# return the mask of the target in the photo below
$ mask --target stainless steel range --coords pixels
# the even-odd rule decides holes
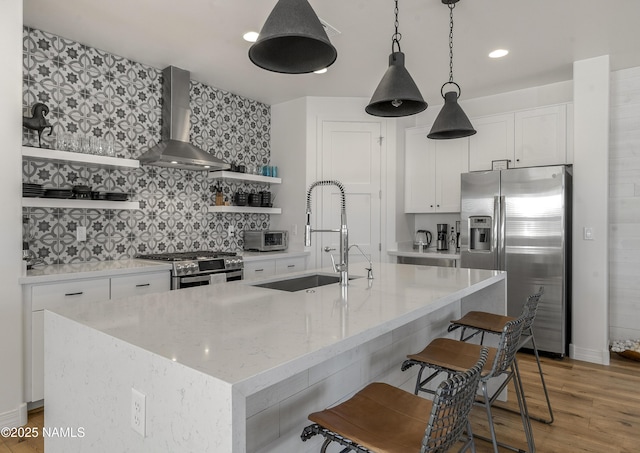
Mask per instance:
[[[228,281],[243,280],[243,259],[234,252],[204,251],[195,251],[193,252],[184,252],[140,255],[136,258],[141,259],[159,261],[167,261],[172,263],[171,280],[171,290],[212,284],[217,280]]]

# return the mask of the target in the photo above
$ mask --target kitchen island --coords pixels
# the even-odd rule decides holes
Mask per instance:
[[[424,346],[431,338],[446,334],[448,321],[472,309],[505,312],[505,274],[497,271],[389,264],[374,264],[374,280],[367,280],[365,268],[353,264],[350,275],[364,277],[351,280],[346,291],[335,284],[292,293],[252,286],[255,282],[241,281],[88,304],[80,304],[45,312],[45,426],[82,430],[83,436],[45,438],[47,453],[93,451],[217,452],[274,451],[317,451],[319,439],[301,443],[299,436],[308,414],[346,398],[371,381],[382,381],[411,390],[415,374],[399,371],[405,355]],[[136,422],[142,435],[132,429],[132,388],[145,395],[145,422]]]

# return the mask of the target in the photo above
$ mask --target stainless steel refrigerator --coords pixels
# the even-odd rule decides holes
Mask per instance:
[[[507,270],[507,314],[514,317],[519,316],[527,297],[536,292],[540,286],[544,286],[544,295],[541,300],[534,325],[534,333],[538,349],[559,356],[567,355],[570,337],[571,277],[571,206],[572,166],[551,166],[468,173],[461,175],[461,266],[467,268]]]

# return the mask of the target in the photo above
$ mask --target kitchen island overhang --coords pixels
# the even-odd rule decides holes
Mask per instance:
[[[45,424],[68,426],[84,422],[86,435],[84,439],[47,439],[47,451],[79,451],[100,444],[106,449],[149,449],[167,451],[187,450],[236,452],[255,451],[260,446],[271,445],[274,451],[302,451],[314,445],[300,444],[298,426],[306,422],[306,415],[344,398],[374,379],[412,388],[412,375],[398,370],[405,355],[437,336],[445,335],[449,320],[471,309],[489,310],[505,313],[505,273],[492,271],[389,264],[378,264],[374,281],[363,278],[352,280],[345,294],[337,284],[314,288],[312,292],[289,293],[251,286],[252,282],[237,282],[73,307],[45,315]],[[147,396],[146,437],[142,437],[130,428],[131,387]],[[366,276],[366,270],[352,266],[352,274]],[[113,445],[117,436],[121,444]]]

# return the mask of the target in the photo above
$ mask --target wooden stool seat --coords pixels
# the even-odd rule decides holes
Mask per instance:
[[[433,404],[428,400],[384,383],[374,383],[367,386],[350,399],[334,407],[308,415],[310,420],[367,448],[383,453],[396,453],[419,452]],[[471,365],[476,363],[480,350]]]
[[[433,367],[459,372],[464,371],[472,367],[476,362],[483,346],[446,338],[436,338],[420,352],[408,355],[407,358],[414,361],[428,364]],[[496,353],[496,348],[488,347],[488,358],[480,374],[484,377],[490,373]]]
[[[475,311],[470,311],[458,320],[450,321],[452,324],[500,334],[505,325],[516,318],[492,313]]]
[[[449,377],[440,383],[431,401],[384,383],[371,383],[349,399],[333,407],[308,415],[313,424],[304,428],[301,437],[303,442],[318,434],[325,438],[319,452],[325,453],[332,441],[344,447],[342,453],[349,451],[361,453],[433,453],[449,451],[455,444],[464,443],[459,452],[476,451],[469,416],[480,379],[480,374],[487,360],[488,348],[480,348],[478,358],[469,369],[460,373],[451,373]]]

